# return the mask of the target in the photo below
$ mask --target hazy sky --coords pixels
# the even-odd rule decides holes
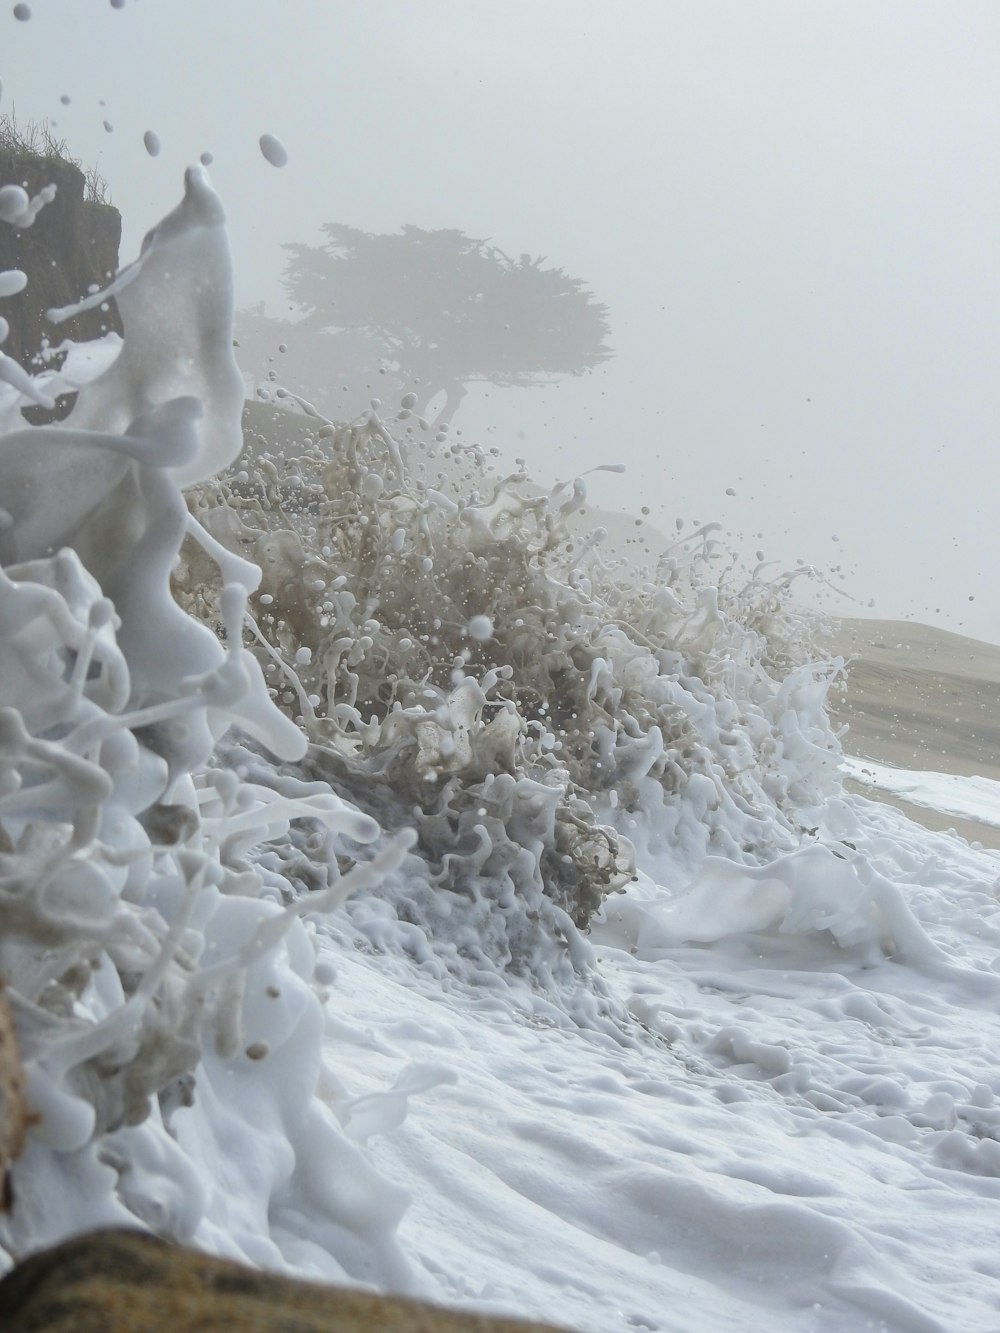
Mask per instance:
[[[885,617],[909,616],[1000,642],[997,430],[1000,412],[1000,6],[993,0],[332,0],[54,0],[31,0],[32,19],[19,23],[8,0],[0,17],[0,109],[57,121],[75,155],[100,167],[124,216],[123,261],[133,256],[144,231],[177,200],[183,167],[206,149],[216,155],[211,178],[228,206],[240,302],[265,299],[280,311],[281,241],[317,241],[323,220],[384,232],[408,223],[489,237],[507,253],[540,255],[585,281],[610,310],[615,359],[599,372],[549,389],[472,392],[455,424],[527,460],[541,479],[624,460],[628,474],[602,477],[590,496],[613,509],[651,508],[651,522],[671,527],[675,517],[715,519],[784,566],[844,564],[851,593]],[[256,145],[262,132],[276,134],[290,153],[284,170],[267,165]],[[146,129],[159,134],[164,150],[155,160],[142,147]]]

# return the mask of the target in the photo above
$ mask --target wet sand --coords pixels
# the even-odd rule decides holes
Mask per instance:
[[[894,767],[1000,779],[1000,648],[918,623],[874,620],[843,620],[832,641],[833,650],[855,659],[850,667],[846,693],[831,696],[833,721],[849,728],[842,742],[846,753]],[[937,813],[851,781],[849,788],[888,802],[931,829],[953,829],[969,841],[1000,849],[1000,830],[975,821]]]

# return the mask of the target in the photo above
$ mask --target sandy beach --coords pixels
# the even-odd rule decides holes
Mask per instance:
[[[833,650],[852,659],[846,691],[831,697],[833,719],[849,728],[843,738],[845,753],[892,767],[1000,780],[1000,647],[916,623],[854,619],[842,621],[833,639]],[[909,803],[873,787],[849,780],[850,788],[891,802],[931,829],[953,829],[968,840],[1000,849],[1000,830],[975,820],[958,818]]]

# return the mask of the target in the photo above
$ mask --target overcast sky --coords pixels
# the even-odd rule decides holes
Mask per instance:
[[[123,262],[133,255],[145,230],[177,200],[183,166],[211,150],[213,181],[228,207],[240,303],[264,299],[280,311],[281,241],[315,242],[328,219],[371,231],[447,227],[490,238],[507,253],[540,255],[584,281],[609,308],[615,358],[602,371],[546,389],[471,393],[455,425],[527,461],[543,480],[604,462],[626,462],[625,476],[602,476],[590,495],[609,507],[633,511],[645,504],[663,529],[678,517],[714,520],[782,564],[844,565],[855,602],[836,603],[847,614],[911,617],[1000,642],[997,430],[1000,412],[1000,5],[993,0],[154,0],[31,0],[31,21],[17,21],[7,0],[0,18],[0,109],[55,121],[77,157],[100,168],[124,217]],[[267,131],[287,147],[289,165],[276,171],[256,146]],[[158,133],[164,149],[154,160],[142,147],[146,129]]]

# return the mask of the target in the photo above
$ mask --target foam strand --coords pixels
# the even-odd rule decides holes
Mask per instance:
[[[62,372],[37,377],[0,373],[8,394],[0,418],[17,427],[0,436],[0,767],[0,960],[25,1062],[27,1095],[35,1117],[25,1158],[14,1169],[15,1207],[0,1220],[0,1240],[9,1260],[96,1217],[158,1219],[165,1234],[212,1237],[226,1205],[226,1181],[209,1164],[185,1208],[162,1214],[156,1171],[144,1178],[140,1164],[180,1152],[167,1126],[204,1104],[232,1117],[233,1086],[223,1065],[241,1057],[248,1034],[266,1027],[270,1039],[253,1044],[252,1097],[262,1120],[281,1125],[290,1152],[344,1156],[344,1132],[313,1097],[321,1063],[322,1024],[311,982],[314,952],[302,918],[334,907],[398,869],[414,838],[406,829],[344,875],[336,867],[341,848],[378,842],[379,823],[327,789],[288,777],[260,786],[212,765],[215,746],[234,724],[280,759],[301,758],[307,745],[300,729],[274,706],[256,658],[241,644],[247,596],[261,581],[255,564],[230,552],[191,517],[180,488],[232,460],[239,448],[242,390],[230,347],[231,285],[222,211],[202,172],[188,172],[183,202],[146,238],[141,256],[103,292],[54,315],[61,319],[115,294],[126,331],[111,355],[71,348]],[[403,1207],[394,1191],[369,1170],[370,1207],[386,1224],[372,1229],[333,1182],[317,1191],[319,1228],[325,1208],[344,1244],[326,1257],[327,1275],[380,1271],[405,1286],[407,1271],[391,1235]],[[299,900],[293,887],[256,871],[253,862],[262,845],[286,839],[294,820],[325,830],[324,892]],[[211,569],[216,622],[211,629],[177,606],[170,584],[183,542],[192,539]],[[70,417],[55,425],[25,429],[17,407],[69,384],[80,392]],[[130,1134],[130,1167],[119,1177],[98,1166]],[[296,1084],[270,1078],[268,1061],[295,1064]],[[281,1180],[261,1181],[263,1216]],[[280,1002],[259,1004],[261,979]]]

